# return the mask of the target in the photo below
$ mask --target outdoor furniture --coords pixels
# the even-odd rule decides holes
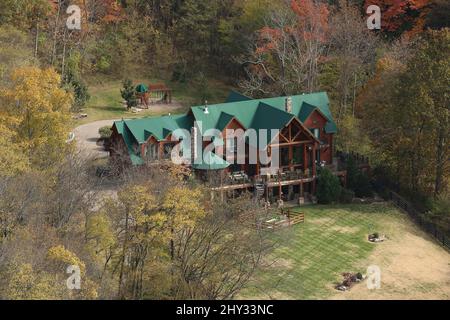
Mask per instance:
[[[240,183],[247,181],[248,181],[248,175],[243,171],[240,171],[232,173],[230,175],[231,180],[235,182]]]

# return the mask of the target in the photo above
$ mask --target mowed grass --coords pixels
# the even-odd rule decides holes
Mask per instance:
[[[364,261],[375,248],[376,244],[368,243],[367,238],[368,234],[376,232],[391,234],[402,222],[405,216],[393,207],[387,204],[353,205],[308,206],[301,209],[305,214],[306,223],[279,230],[273,233],[273,238],[276,244],[273,252],[267,260],[267,264],[258,272],[249,285],[242,293],[240,298],[273,299],[324,299],[336,293],[334,285],[342,280],[342,272],[360,272],[364,274],[369,264]]]
[[[164,110],[152,111],[151,108],[138,113],[134,113],[125,109],[123,103],[120,91],[123,87],[123,80],[98,77],[88,79],[89,91],[91,97],[82,111],[82,113],[88,114],[88,118],[75,121],[75,126],[100,120],[107,120],[125,118],[132,118],[165,114]],[[134,85],[141,83],[148,84],[164,83],[173,89],[173,101],[177,103],[181,107],[169,110],[172,114],[185,112],[190,106],[200,104],[200,97],[199,89],[191,83],[185,83],[169,82],[158,79],[142,78],[136,78],[130,77]],[[216,103],[225,101],[231,87],[218,80],[209,80],[209,92],[210,98],[208,103]]]

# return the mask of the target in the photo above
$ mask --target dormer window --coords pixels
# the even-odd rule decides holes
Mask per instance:
[[[312,128],[312,132],[317,139],[321,138],[320,137],[320,130],[318,128],[314,128],[313,130]]]

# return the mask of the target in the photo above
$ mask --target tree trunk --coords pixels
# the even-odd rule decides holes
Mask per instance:
[[[65,83],[65,65],[66,47],[67,42],[66,39],[67,31],[65,28],[63,39],[63,54],[62,59],[61,74],[61,78],[63,83]]]
[[[37,57],[38,53],[38,46],[39,30],[39,24],[37,21],[36,25],[36,29],[35,42],[35,46],[34,57]]]
[[[124,240],[122,248],[121,264],[120,269],[119,275],[118,292],[118,297],[121,298],[122,294],[122,287],[124,268],[126,251],[127,247],[128,237],[128,223],[129,217],[128,210],[127,210],[125,218],[126,219],[125,224],[125,231]]]
[[[437,144],[436,163],[436,172],[434,192],[434,198],[438,197],[442,190],[444,170],[445,158],[445,127],[441,127],[439,130],[438,140]]]
[[[57,37],[59,20],[61,8],[61,2],[62,1],[58,0],[58,9],[56,18],[55,23],[53,39],[53,47],[51,60],[51,64],[53,65],[55,61],[56,57],[56,51]]]

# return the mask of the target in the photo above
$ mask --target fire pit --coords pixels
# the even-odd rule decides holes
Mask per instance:
[[[377,232],[369,235],[368,236],[368,241],[371,242],[375,243],[382,242],[386,239],[386,237],[385,235],[381,235]]]

